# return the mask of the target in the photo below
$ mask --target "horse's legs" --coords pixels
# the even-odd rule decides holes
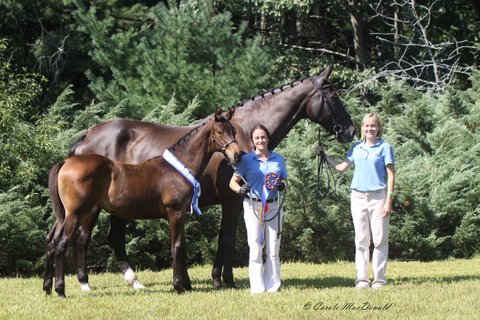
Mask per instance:
[[[51,294],[53,282],[54,258],[54,253],[55,245],[54,243],[55,239],[55,235],[57,232],[57,227],[60,227],[62,223],[57,220],[51,230],[47,236],[46,240],[45,261],[45,270],[44,275],[43,290],[49,295]]]
[[[213,263],[212,274],[213,284],[214,288],[219,289],[223,288],[222,287],[222,282],[221,277],[223,266],[224,257],[223,240],[223,236],[222,227],[220,227],[218,239],[218,244],[216,254]]]
[[[125,239],[126,231],[126,226],[127,220],[111,215],[110,218],[110,228],[107,237],[114,251],[115,256],[118,262],[118,265],[122,273],[127,284],[132,285],[135,289],[139,289],[146,288],[138,280],[136,275],[130,265],[126,252],[126,237]]]
[[[67,214],[64,222],[58,233],[56,233],[54,237],[55,247],[55,290],[59,296],[59,297],[66,298],[65,291],[65,276],[64,267],[65,255],[67,250],[68,242],[74,234],[75,232],[77,222],[77,218],[74,214],[70,215]]]
[[[180,294],[185,291],[183,275],[186,271],[186,266],[183,265],[184,255],[186,258],[186,253],[182,252],[185,250],[185,238],[184,234],[185,214],[185,210],[181,211],[177,211],[169,209],[167,209],[169,219],[170,229],[171,247],[173,274],[173,285],[176,291]]]
[[[90,241],[93,228],[95,225],[99,215],[101,209],[94,208],[88,216],[82,219],[82,223],[76,232],[76,234],[74,237],[74,248],[73,252],[76,263],[77,273],[77,277],[82,291],[91,291],[88,281],[87,264],[87,255],[88,245]]]
[[[230,201],[222,203],[222,213],[221,226],[219,236],[217,252],[212,271],[213,284],[215,288],[221,288],[221,284],[220,275],[223,267],[223,273],[222,278],[228,288],[237,288],[234,280],[233,271],[233,267],[234,255],[236,251],[236,235],[238,219],[242,211],[242,203],[236,199],[232,199]]]

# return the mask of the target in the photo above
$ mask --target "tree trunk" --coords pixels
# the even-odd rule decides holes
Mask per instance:
[[[363,30],[363,26],[360,20],[355,13],[360,11],[356,9],[357,4],[356,0],[349,0],[350,12],[350,18],[353,30],[355,54],[356,54],[357,67],[359,70],[363,70],[366,64],[366,53],[364,35]]]

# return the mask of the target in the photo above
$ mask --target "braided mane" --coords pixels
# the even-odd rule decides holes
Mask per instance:
[[[257,100],[266,98],[267,97],[284,91],[285,89],[292,88],[300,83],[302,83],[307,79],[312,78],[310,77],[306,77],[299,80],[296,80],[286,84],[280,86],[280,87],[268,90],[263,92],[263,93],[250,97],[239,102],[234,106],[235,108],[239,107],[243,107],[246,103]]]

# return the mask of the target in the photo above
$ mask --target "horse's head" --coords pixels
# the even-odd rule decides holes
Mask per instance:
[[[234,112],[234,108],[230,109],[226,114],[227,115],[222,115],[222,111],[219,107],[212,120],[213,124],[211,127],[211,141],[213,145],[213,150],[222,152],[227,159],[230,163],[235,164],[240,161],[242,153],[237,142],[235,138],[236,131],[230,120]]]
[[[352,141],[355,134],[355,128],[350,116],[347,112],[342,102],[337,95],[335,89],[328,83],[328,79],[332,71],[332,66],[328,66],[318,77],[314,78],[314,90],[307,105],[306,111],[309,118],[311,120],[322,125],[330,134],[334,135],[338,141],[343,143]]]

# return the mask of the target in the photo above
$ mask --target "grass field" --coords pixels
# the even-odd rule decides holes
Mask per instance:
[[[18,278],[0,279],[0,319],[212,319],[480,319],[480,257],[468,260],[448,260],[425,263],[390,261],[388,268],[389,285],[379,290],[358,290],[353,288],[354,262],[341,262],[325,264],[283,263],[281,268],[282,276],[282,289],[279,293],[251,296],[248,287],[247,268],[238,268],[234,270],[239,290],[214,290],[211,285],[210,266],[197,266],[189,269],[194,291],[181,295],[174,293],[171,283],[172,270],[158,272],[144,271],[138,273],[139,279],[149,288],[138,291],[124,285],[121,274],[91,274],[90,281],[93,291],[89,293],[81,292],[74,276],[67,276],[66,288],[67,300],[59,299],[56,295],[44,296],[41,278]]]

